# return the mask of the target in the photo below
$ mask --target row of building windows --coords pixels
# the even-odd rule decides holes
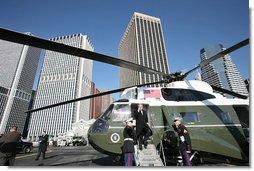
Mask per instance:
[[[34,113],[36,114],[31,121],[32,121],[33,125],[31,125],[30,129],[32,134],[38,130],[42,129],[49,130],[49,128],[59,130],[63,130],[65,126],[66,127],[70,127],[71,126],[72,116],[72,112],[69,112],[65,110],[66,111],[56,113],[53,115],[45,114],[47,113],[38,112]],[[43,121],[43,122],[40,121],[44,120]]]
[[[44,82],[54,81],[67,80],[71,80],[76,79],[76,74],[74,73],[70,73],[68,74],[57,74],[45,76],[41,76],[41,80],[39,81]]]
[[[8,89],[4,87],[1,87],[0,85],[0,94],[7,95],[9,93],[9,89]]]
[[[57,56],[55,57],[50,57],[50,59],[46,60],[48,58],[44,57],[46,58],[44,61],[42,72],[45,73],[51,72],[54,71],[65,71],[70,68],[75,68],[76,71],[78,69],[76,69],[79,65],[79,60],[81,60],[77,57],[72,56],[66,57],[61,56]]]
[[[48,40],[57,41],[68,39],[77,38],[75,39],[79,38],[78,39],[83,35],[80,33],[78,34],[74,34],[60,37],[58,37],[50,39]]]
[[[30,93],[25,92],[21,90],[17,90],[16,88],[15,92],[16,90],[15,94],[15,98],[16,97],[23,100],[30,101],[31,95]]]

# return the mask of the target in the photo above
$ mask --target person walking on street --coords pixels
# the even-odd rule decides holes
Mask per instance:
[[[37,161],[40,157],[40,156],[42,152],[42,158],[45,159],[45,154],[47,150],[48,142],[48,134],[47,136],[46,131],[43,131],[42,135],[39,139],[39,147],[37,156],[35,160]]]
[[[136,134],[132,124],[133,124],[133,122],[132,118],[126,121],[126,125],[123,132],[124,141],[123,148],[123,152],[124,156],[125,166],[131,166],[133,165],[134,155],[134,146],[137,142],[136,138]]]
[[[174,120],[174,124],[172,126],[174,129],[178,134],[179,140],[178,138],[179,144],[179,148],[182,158],[184,167],[185,166],[191,166],[190,158],[188,153],[190,153],[191,149],[191,140],[187,129],[182,123],[182,122],[181,118],[175,118]]]
[[[148,143],[147,141],[152,132],[150,129],[149,125],[148,120],[147,112],[143,109],[143,104],[139,104],[138,106],[138,110],[136,111],[134,111],[134,117],[136,121],[136,132],[138,140],[139,148],[141,151],[142,149],[142,144],[144,144],[144,148],[147,148]]]
[[[21,138],[21,133],[19,132],[17,132],[17,128],[18,127],[14,126],[10,128],[10,132],[6,134],[3,134],[0,139],[0,165],[3,166],[13,166],[15,161],[16,153],[17,144],[18,142]]]

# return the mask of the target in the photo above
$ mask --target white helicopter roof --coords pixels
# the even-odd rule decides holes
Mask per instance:
[[[124,90],[124,91],[121,96],[121,98],[132,99],[136,99],[137,96],[137,99],[144,99],[144,91],[149,90],[154,91],[161,90],[161,88],[182,89],[188,89],[205,92],[206,93],[213,94],[213,90],[211,86],[207,83],[202,81],[195,80],[192,80],[188,81],[180,81],[172,82],[167,85],[167,87],[142,87],[140,88],[134,87]]]
[[[189,89],[199,91],[205,92],[211,94],[213,94],[213,90],[211,86],[207,83],[202,81],[196,80],[186,80],[184,81],[180,81],[172,82],[167,85],[168,88],[172,88],[185,89]]]
[[[189,81],[178,81],[170,83],[165,87],[145,87],[139,88],[135,87],[127,89],[122,93],[122,99],[136,100],[146,102],[157,102],[159,103],[163,101],[165,103],[171,103],[171,104],[175,102],[179,104],[180,103],[187,104],[194,103],[197,105],[199,101],[200,103],[204,104],[205,100],[207,103],[218,104],[218,103],[223,104],[233,104],[231,103],[238,104],[244,104],[248,103],[248,100],[238,99],[232,99],[226,98],[220,94],[218,93],[214,93],[212,87],[207,83],[202,81],[196,80],[191,80]],[[211,95],[215,98],[211,98],[199,100],[184,101],[178,100],[170,100],[164,99],[162,93],[161,89],[167,89],[171,90],[176,89],[176,91],[181,89],[192,90],[199,92],[203,92]],[[183,94],[187,97],[189,95],[187,94]]]

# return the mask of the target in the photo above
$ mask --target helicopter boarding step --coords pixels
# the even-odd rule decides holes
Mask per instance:
[[[139,166],[164,166],[159,154],[158,153],[154,144],[148,144],[147,149],[143,148],[143,150],[140,150],[136,148],[135,159],[136,165]]]

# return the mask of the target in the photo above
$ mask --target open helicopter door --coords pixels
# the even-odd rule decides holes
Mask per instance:
[[[163,105],[161,106],[163,117],[165,120],[164,122],[165,126],[164,124],[165,128],[166,128],[164,137],[171,143],[175,143],[175,139],[177,136],[173,129],[171,125],[173,125],[174,116],[170,113],[168,113],[167,107]]]
[[[134,120],[133,125],[136,125],[137,124],[135,119],[134,114],[137,110],[138,112],[138,105],[140,104],[144,105],[143,106],[144,111],[146,111],[148,118],[148,122],[150,123],[149,108],[149,104],[143,103],[132,103],[131,106],[131,116]]]

